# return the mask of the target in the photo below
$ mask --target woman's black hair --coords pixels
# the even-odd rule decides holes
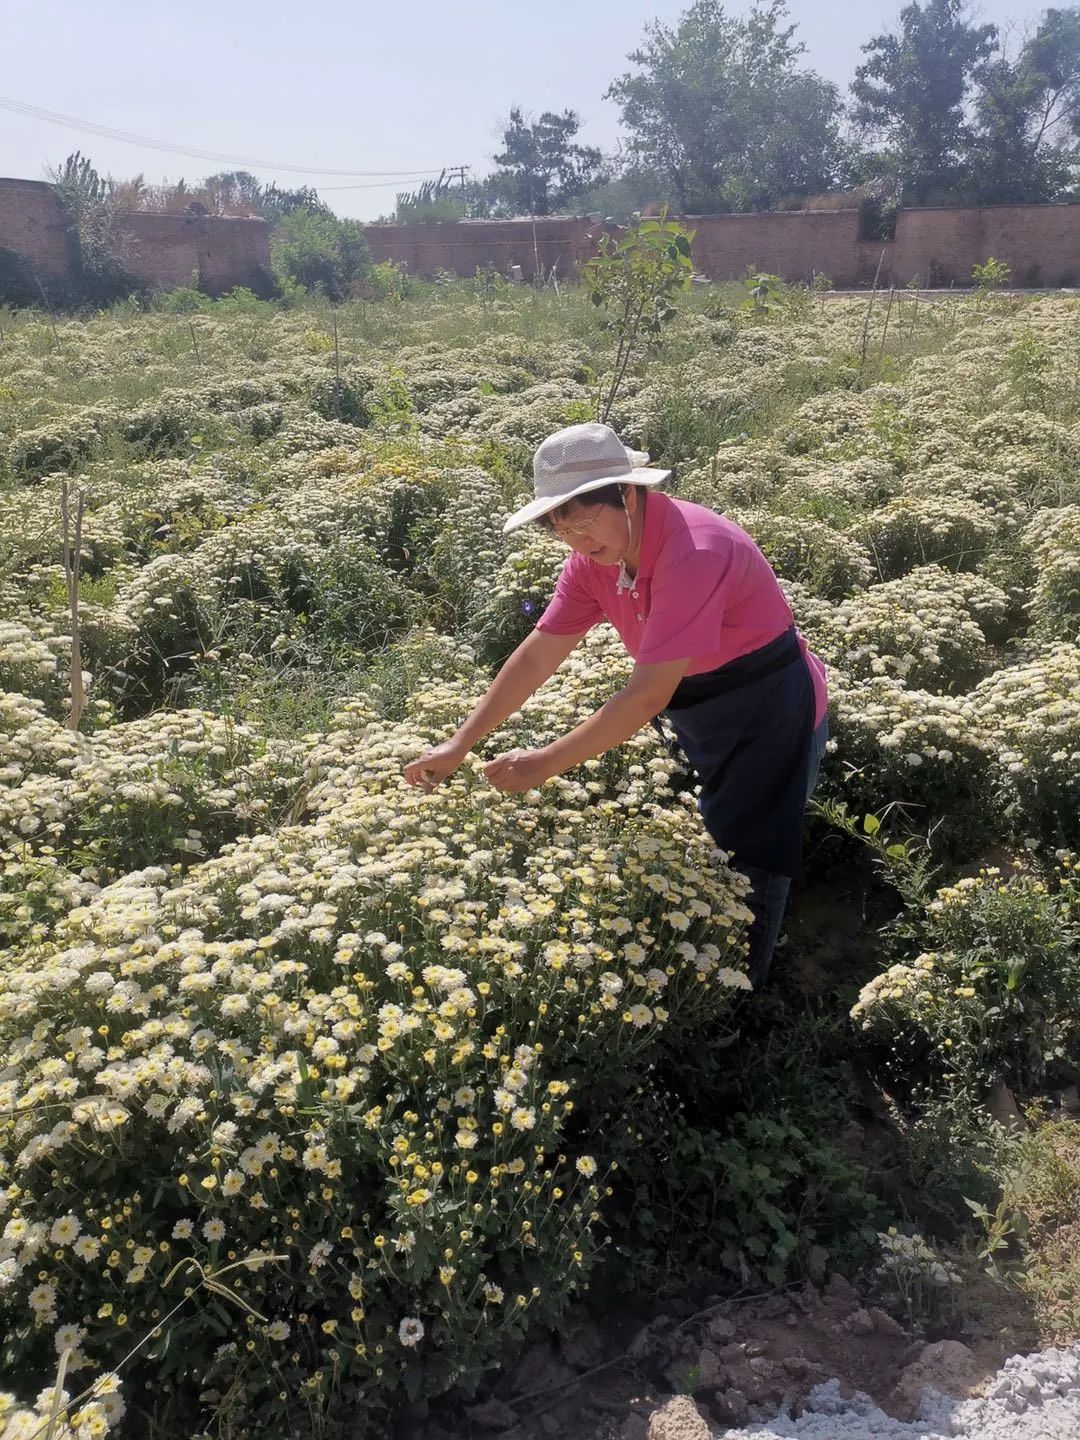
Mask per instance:
[[[550,530],[554,520],[565,518],[574,500],[578,500],[589,503],[600,503],[613,509],[626,509],[622,489],[623,482],[613,482],[574,498],[539,517],[537,523]]]

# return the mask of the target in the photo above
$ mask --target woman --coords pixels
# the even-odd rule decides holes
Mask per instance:
[[[671,471],[646,468],[647,456],[627,450],[607,424],[589,423],[567,427],[546,438],[533,456],[535,498],[505,521],[504,534],[532,520],[546,525],[571,547],[551,602],[452,739],[427,750],[405,768],[406,780],[429,791],[458,766],[476,743],[520,708],[600,619],[610,620],[636,663],[627,684],[575,730],[538,750],[511,750],[484,765],[488,781],[502,792],[522,792],[605,752],[664,714],[700,781],[699,808],[711,837],[752,881],[749,974],[755,986],[766,978],[800,852],[803,815],[827,739],[825,670],[800,637],[775,574],[751,538],[730,520],[704,507],[667,496],[655,488]]]

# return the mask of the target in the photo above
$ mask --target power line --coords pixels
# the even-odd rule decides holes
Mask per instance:
[[[423,170],[359,171],[298,166],[275,161],[250,159],[156,140],[133,133],[48,110],[0,95],[0,108],[75,130],[142,147],[222,163],[310,175],[326,175],[368,177],[398,177],[389,183],[409,178],[439,174],[443,167],[433,167]]]
[[[391,188],[402,184],[403,180],[392,180],[390,181],[367,182],[355,184],[325,186],[320,184],[317,189],[320,194],[338,191],[347,191],[371,188]]]

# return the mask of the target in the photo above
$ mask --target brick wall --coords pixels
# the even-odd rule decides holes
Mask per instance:
[[[715,279],[735,279],[744,274],[748,266],[792,280],[809,282],[816,271],[825,274],[837,285],[856,283],[858,264],[857,241],[858,217],[855,209],[690,217],[686,217],[684,224],[696,232],[693,244],[694,269]]]
[[[473,276],[478,266],[493,266],[504,275],[514,263],[521,266],[524,277],[532,278],[538,265],[546,275],[556,266],[556,276],[569,280],[577,263],[595,253],[589,235],[600,228],[586,220],[573,218],[537,219],[535,225],[529,220],[439,222],[393,225],[367,224],[364,228],[372,258],[378,262],[389,260],[405,264],[410,274],[431,278],[438,269],[465,276]]]
[[[204,217],[196,232],[196,245],[201,288],[211,294],[220,294],[238,285],[244,285],[260,294],[269,280],[270,264],[269,225],[261,219]]]
[[[685,218],[696,231],[694,257],[697,270],[715,279],[738,278],[750,266],[794,280],[808,280],[818,270],[840,287],[870,284],[881,259],[881,282],[905,286],[913,278],[945,285],[969,283],[972,266],[993,256],[1010,266],[1015,285],[1080,285],[1080,205],[1015,206],[901,210],[892,242],[860,241],[856,210],[819,210]],[[413,275],[430,276],[440,269],[469,277],[480,266],[493,266],[504,275],[515,264],[530,278],[537,268],[567,280],[593,252],[601,226],[576,217],[529,220],[444,222],[365,226],[373,259],[402,261]],[[263,220],[137,213],[121,217],[126,262],[133,275],[158,289],[190,284],[194,272],[205,290],[216,294],[240,284],[260,289],[269,268],[269,228]],[[44,279],[70,275],[71,257],[64,219],[49,184],[0,178],[0,246],[21,254]]]
[[[260,219],[129,212],[118,219],[125,266],[134,277],[154,288],[174,288],[195,283],[209,294],[219,294],[239,284],[260,290],[269,269],[269,225]]]
[[[269,226],[261,219],[163,214],[134,212],[120,216],[118,226],[122,258],[129,273],[153,288],[171,288],[191,284],[194,272],[202,289],[214,294],[242,285],[262,290],[269,270]],[[18,253],[40,277],[58,280],[72,277],[73,258],[63,214],[51,186],[42,182],[0,178],[0,246]]]
[[[1048,286],[1080,284],[1080,205],[900,210],[894,241],[860,241],[855,209],[686,217],[685,224],[696,231],[693,249],[696,270],[716,280],[739,278],[749,265],[794,281],[808,281],[817,270],[839,287],[868,285],[881,261],[880,283],[904,285],[917,276],[922,284],[970,284],[971,267],[993,256],[1010,266],[1014,284]],[[478,264],[491,264],[503,273],[517,263],[528,278],[535,270],[532,224],[527,219],[498,222],[474,221],[365,226],[373,259],[403,261],[411,273],[429,277],[439,269],[472,276]],[[536,244],[542,269],[558,263],[557,275],[568,278],[577,262],[593,254],[591,238],[603,229],[582,219],[536,220]]]
[[[69,275],[72,262],[68,234],[63,215],[51,186],[43,182],[0,178],[0,247],[15,252],[29,263],[31,270],[42,278],[60,279]]]
[[[1080,205],[1009,206],[983,208],[902,210],[898,216],[892,266],[901,285],[916,274],[925,278],[933,266],[942,285],[970,283],[971,268],[992,256],[1010,266],[1013,283],[1022,286],[1080,285]]]

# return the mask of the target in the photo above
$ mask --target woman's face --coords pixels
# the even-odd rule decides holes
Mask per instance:
[[[632,522],[637,506],[638,497],[632,488],[624,492],[625,510],[589,501],[588,496],[568,502],[564,513],[552,522],[552,528],[557,537],[599,565],[614,565],[624,558],[631,548],[629,517]]]

